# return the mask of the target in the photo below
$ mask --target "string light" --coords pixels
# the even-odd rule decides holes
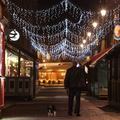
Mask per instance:
[[[19,7],[13,3],[9,0],[6,0],[7,4],[7,11],[9,12],[13,19],[12,19],[15,24],[21,29],[24,36],[29,40],[30,40],[31,44],[35,50],[36,51],[40,51],[41,54],[47,59],[48,59],[48,57],[52,59],[59,59],[60,57],[64,57],[68,58],[72,60],[78,60],[85,59],[87,53],[91,52],[91,48],[92,48],[98,45],[102,38],[103,37],[113,30],[113,16],[115,13],[119,13],[120,9],[120,5],[116,8],[112,10],[105,12],[104,10],[103,14],[105,21],[101,21],[103,22],[97,26],[97,21],[94,25],[95,29],[91,27],[91,21],[93,21],[94,17],[97,16],[96,20],[100,21],[99,19],[101,15],[101,13],[94,13],[96,12],[82,10],[81,8],[77,7],[74,5],[68,0],[64,0],[57,5],[55,5],[48,9],[39,11],[27,10]],[[50,22],[50,21],[60,17],[60,16],[65,13],[72,15],[70,16],[79,22],[74,23],[69,20],[66,18],[62,21],[55,25],[51,25],[42,26],[41,23],[46,22]],[[32,17],[35,16],[35,25],[32,24],[30,18]]]
[[[84,23],[86,18],[86,20],[88,19],[92,19],[92,18],[94,14],[94,12],[90,11],[85,11],[78,7],[77,7],[74,5],[68,0],[64,0],[57,5],[55,5],[48,9],[39,11],[27,10],[19,7],[13,3],[9,0],[6,0],[7,5],[7,9],[11,14],[14,13],[21,16],[23,20],[24,19],[28,21],[30,21],[30,18],[35,16],[35,18],[36,24],[40,24],[44,22],[49,22],[51,20],[55,20],[55,19],[60,17],[62,14],[66,13],[70,14],[72,18],[77,19],[75,20],[79,19],[79,16],[82,15],[84,16]],[[59,8],[59,12],[58,10]]]

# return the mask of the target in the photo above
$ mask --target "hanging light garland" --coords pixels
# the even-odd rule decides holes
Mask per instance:
[[[62,14],[66,13],[70,14],[72,18],[77,19],[79,19],[81,15],[84,16],[84,23],[85,21],[86,20],[91,19],[95,13],[91,11],[87,11],[80,9],[82,8],[77,7],[74,5],[68,0],[64,0],[57,5],[55,5],[48,9],[44,10],[35,11],[31,10],[27,10],[19,7],[9,0],[6,0],[7,6],[6,4],[7,8],[7,9],[11,15],[14,13],[20,16],[21,16],[21,18],[30,22],[30,18],[35,16],[35,18],[36,24],[40,24],[44,22],[48,22],[52,20],[56,20],[54,19],[61,17]]]
[[[60,57],[64,57],[64,56],[72,60],[80,60],[85,58],[86,56],[85,55],[91,51],[91,49],[99,43],[102,37],[103,37],[113,30],[113,16],[115,13],[119,13],[120,9],[120,5],[116,8],[107,12],[106,16],[105,14],[102,20],[102,24],[98,26],[93,28],[91,27],[91,23],[93,20],[95,16],[97,16],[96,20],[100,21],[101,15],[100,13],[94,13],[96,12],[82,10],[81,8],[77,7],[74,5],[68,0],[64,0],[57,5],[55,5],[48,9],[39,11],[27,10],[19,7],[13,3],[9,0],[6,0],[7,4],[7,11],[11,14],[13,22],[22,30],[24,36],[29,40],[30,40],[31,44],[36,51],[40,51],[40,52],[45,58],[49,54],[52,59],[59,59]],[[46,22],[50,22],[50,21],[60,17],[60,16],[65,13],[66,13],[70,15],[76,20],[77,18],[78,22],[74,23],[69,20],[66,18],[62,21],[55,25],[48,25],[44,26],[40,25],[41,23]],[[32,17],[35,16],[35,25],[32,24],[30,18]],[[86,39],[86,43],[82,44],[84,39]],[[89,32],[89,36],[87,36],[87,32]]]

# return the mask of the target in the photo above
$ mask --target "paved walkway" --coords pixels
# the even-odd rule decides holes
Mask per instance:
[[[42,89],[40,93],[38,95],[33,101],[27,102],[17,102],[16,105],[6,108],[3,113],[3,117],[2,120],[63,120],[85,120],[120,120],[120,112],[114,109],[109,106],[107,100],[100,100],[90,96],[86,96],[84,93],[82,94],[81,103],[81,116],[79,117],[74,116],[76,115],[70,116],[68,116],[67,113],[67,102],[68,98],[63,88],[51,88],[47,87],[47,88]],[[55,105],[57,109],[57,116],[55,117],[47,117],[47,112],[46,107],[51,104],[55,104]]]

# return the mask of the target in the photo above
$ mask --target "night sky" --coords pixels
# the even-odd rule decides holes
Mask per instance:
[[[120,5],[120,0],[68,0],[71,2],[76,6],[77,6],[84,10],[89,10],[87,11],[91,10],[97,12],[101,9],[103,8],[108,9],[113,9],[119,5]],[[9,0],[12,1],[17,4],[18,4],[18,6],[28,9],[30,8],[31,10],[31,8],[35,10],[40,10],[47,9],[55,5],[59,4],[62,0]]]
[[[119,5],[120,5],[120,0],[68,0],[76,6],[82,9],[82,10],[86,10],[88,11],[90,10],[94,12],[98,12],[97,13],[101,11],[101,9],[104,9],[109,10],[113,9]],[[9,0],[11,1],[17,5],[18,6],[22,8],[24,8],[28,10],[32,10],[31,9],[36,11],[37,10],[43,10],[51,8],[53,6],[59,5],[60,2],[64,0]],[[61,17],[56,19],[56,21],[51,21],[53,22],[48,25],[57,24],[59,20],[60,21],[61,21],[65,19],[66,15],[67,14],[62,14],[64,15],[61,15]],[[67,18],[72,21],[72,19],[68,14],[67,17]],[[78,20],[77,20],[73,22],[78,22]],[[46,22],[45,26],[47,24]]]
[[[71,2],[75,5],[83,9],[90,10],[95,10],[96,11],[98,9],[105,8],[110,9],[108,8],[112,9],[118,5],[120,4],[120,0],[68,0]],[[60,3],[62,0],[38,0],[39,8],[40,9],[47,9],[52,6]]]

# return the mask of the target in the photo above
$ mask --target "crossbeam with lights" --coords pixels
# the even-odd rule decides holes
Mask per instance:
[[[68,0],[64,0],[58,4],[51,7],[51,8],[44,10],[37,11],[31,10],[29,10],[21,8],[9,0],[6,0],[7,4],[7,11],[11,14],[13,22],[20,28],[27,39],[30,40],[31,44],[36,51],[40,51],[40,52],[45,58],[48,53],[49,53],[52,59],[57,59],[63,56],[65,56],[69,58],[70,59],[78,59],[76,60],[84,59],[86,54],[90,52],[93,47],[98,45],[103,36],[107,35],[109,32],[113,30],[113,16],[115,13],[119,13],[120,9],[120,5],[116,8],[112,10],[107,11],[107,13],[102,20],[102,21],[99,19],[101,15],[100,13],[94,13],[96,12],[82,10],[81,8],[77,7],[72,3]],[[55,25],[50,25],[42,26],[41,23],[46,22],[48,23],[53,20],[60,17],[60,16],[65,13],[72,15],[70,16],[79,22],[75,22],[77,23],[72,22],[66,18],[62,21]],[[94,24],[94,28],[91,27],[91,23],[95,18],[97,16],[96,20],[101,21],[101,24],[98,26]],[[30,17],[31,18],[32,17],[35,16],[35,24],[31,23]],[[87,32],[91,32],[90,36],[87,35]],[[87,42],[83,43],[83,39],[84,40],[86,39]],[[42,34],[37,34],[40,33]]]

